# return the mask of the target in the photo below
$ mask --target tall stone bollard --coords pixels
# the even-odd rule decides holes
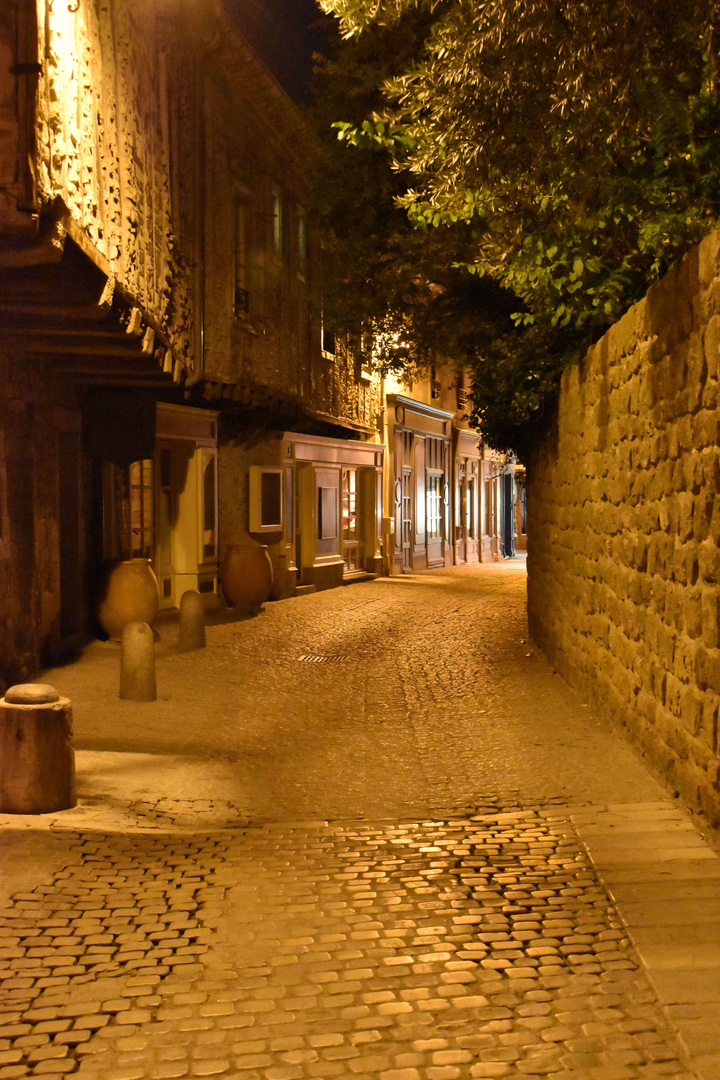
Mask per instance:
[[[139,701],[157,701],[153,631],[146,622],[129,622],[123,629],[121,641],[120,666],[120,686],[119,697],[126,700]]]
[[[63,697],[51,686],[44,684],[20,684],[10,688],[0,702],[0,813],[38,814],[67,809],[76,806],[75,775],[75,757],[72,742],[72,712],[70,700]]]
[[[180,602],[179,651],[192,651],[206,647],[205,622],[205,610],[202,596],[197,590],[189,590],[183,593]]]

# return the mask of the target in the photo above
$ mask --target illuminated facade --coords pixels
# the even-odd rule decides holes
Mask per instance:
[[[321,323],[321,254],[307,221],[307,159],[312,140],[298,111],[228,19],[220,0],[72,0],[13,0],[0,6],[0,459],[0,682],[8,684],[31,676],[42,663],[73,654],[91,632],[105,568],[115,560],[148,559],[158,579],[161,607],[175,608],[188,587],[217,603],[219,567],[225,547],[250,534],[272,553],[276,598],[387,573],[500,557],[500,466],[463,422],[465,383],[444,371],[412,386],[392,386],[368,370]]]
[[[385,439],[389,450],[385,495],[385,569],[392,575],[430,568],[499,559],[504,552],[501,509],[503,502],[502,456],[486,447],[466,422],[468,391],[465,375],[449,366],[440,366],[427,377],[402,383],[390,378],[385,385]]]
[[[175,608],[184,589],[196,588],[213,599],[223,548],[248,530],[249,463],[244,449],[263,429],[318,439],[314,461],[335,442],[338,473],[336,517],[325,493],[323,533],[335,522],[338,535],[317,540],[314,508],[283,524],[292,538],[286,565],[315,538],[349,573],[377,557],[371,536],[379,534],[379,510],[368,537],[358,534],[358,468],[375,470],[375,450],[358,467],[343,446],[377,440],[379,381],[365,378],[319,325],[319,254],[307,224],[305,168],[309,139],[298,112],[226,17],[220,0],[145,1],[13,0],[0,7],[0,588],[0,682],[29,677],[43,661],[71,654],[90,633],[104,566],[111,559],[148,558],[157,572],[162,606]],[[302,584],[303,567],[285,580]],[[298,465],[298,491],[306,481]],[[285,507],[306,506],[295,497]],[[319,576],[310,564],[304,577]]]

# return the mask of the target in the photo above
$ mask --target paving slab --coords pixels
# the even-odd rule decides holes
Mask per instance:
[[[716,1080],[720,1073],[720,858],[702,835],[694,829],[686,812],[678,806],[637,803],[614,807],[592,818],[582,811],[572,816],[598,875],[618,907],[624,923],[658,997],[667,1010],[699,1072],[707,1080]],[[658,815],[670,828],[650,831],[644,830],[648,820],[658,821]]]

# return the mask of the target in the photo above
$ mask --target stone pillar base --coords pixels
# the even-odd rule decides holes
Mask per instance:
[[[62,697],[51,687],[38,684],[25,684],[10,688],[0,702],[0,813],[39,814],[68,809],[76,805],[75,774],[75,757],[72,742],[72,710],[70,700]]]

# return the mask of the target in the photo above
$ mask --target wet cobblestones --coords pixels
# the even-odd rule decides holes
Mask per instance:
[[[623,1080],[690,1077],[681,1052],[615,914],[561,811],[487,801],[470,814],[442,820],[274,825],[206,836],[81,836],[82,864],[17,897],[0,922],[3,970],[0,1080],[76,1075],[85,1080],[153,1080],[217,1076],[259,1080],[329,1080],[333,1077],[381,1080],[461,1080],[480,1077],[539,1076],[562,1080]]]

